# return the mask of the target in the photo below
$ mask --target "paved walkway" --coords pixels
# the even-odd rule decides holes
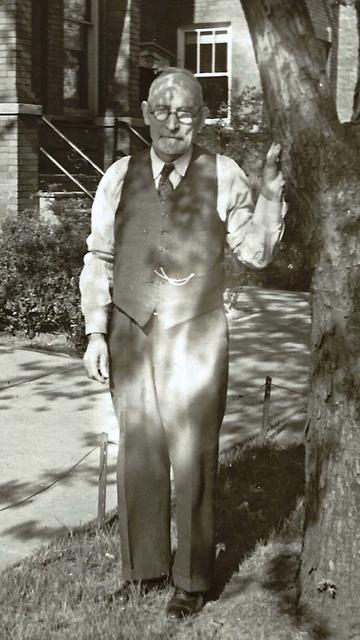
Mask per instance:
[[[81,361],[64,355],[29,349],[12,349],[0,342],[0,426],[1,430],[0,469],[0,571],[65,531],[95,518],[97,510],[97,481],[99,461],[98,441],[102,431],[108,432],[110,440],[117,441],[117,430],[108,391],[85,377]],[[247,287],[242,293],[236,309],[229,312],[231,363],[227,411],[221,435],[221,448],[227,448],[259,432],[262,420],[262,404],[265,376],[271,375],[273,382],[270,410],[271,431],[285,444],[301,440],[305,416],[305,401],[308,361],[309,312],[306,294],[259,290]],[[117,447],[110,444],[107,501],[107,509],[113,509],[116,504],[115,470]],[[6,508],[53,482],[55,486],[17,507]],[[84,455],[88,455],[71,473],[62,477]]]

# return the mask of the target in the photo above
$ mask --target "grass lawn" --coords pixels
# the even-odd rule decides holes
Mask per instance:
[[[271,441],[255,440],[221,455],[218,479],[217,510],[217,557],[214,590],[203,611],[194,619],[177,623],[167,621],[165,614],[166,602],[172,591],[170,585],[165,591],[141,597],[135,587],[130,602],[124,607],[120,602],[111,603],[105,598],[121,585],[121,569],[117,521],[115,516],[100,533],[93,527],[72,532],[2,574],[0,588],[0,640],[144,640],[148,639],[211,640],[309,640],[311,630],[298,621],[295,608],[295,578],[299,563],[302,516],[301,498],[304,480],[304,451],[302,445],[281,449]]]

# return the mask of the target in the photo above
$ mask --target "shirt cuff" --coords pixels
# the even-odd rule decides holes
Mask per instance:
[[[281,201],[271,200],[267,198],[261,193],[259,194],[254,214],[254,222],[259,223],[268,227],[280,227],[282,224],[287,211],[287,206],[284,200]]]
[[[106,310],[100,309],[95,309],[97,310],[87,311],[85,315],[85,329],[86,335],[93,333],[100,333],[107,334],[108,318],[108,314]]]
[[[270,201],[281,202],[283,197],[283,188],[279,189],[279,191],[275,194],[270,191],[266,186],[262,184],[260,188],[260,192],[266,199]]]

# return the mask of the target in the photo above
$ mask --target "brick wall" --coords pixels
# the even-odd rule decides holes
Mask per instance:
[[[0,114],[0,135],[2,146],[2,152],[0,155],[0,219],[8,214],[15,215],[18,210],[18,199],[17,195],[18,189],[18,173],[17,169],[18,159],[18,119],[16,115],[4,115]]]
[[[130,43],[129,78],[128,80],[129,94],[129,111],[134,116],[140,114],[139,103],[139,64],[140,42],[140,31],[141,11],[140,0],[132,0],[131,4],[130,23],[129,27]]]
[[[331,34],[329,31],[329,27],[331,26],[331,12],[326,3],[326,0],[306,0],[306,3],[314,29],[315,33],[318,38],[323,40],[327,40]]]
[[[357,72],[358,50],[359,47],[357,29],[356,13],[354,8],[340,6],[339,29],[338,60],[337,104],[337,110],[341,121],[349,121],[351,118],[354,91],[357,78]]]
[[[32,0],[7,0],[0,5],[0,100],[2,104],[0,114],[0,134],[2,145],[2,152],[0,156],[0,217],[9,214],[13,214],[36,205],[36,199],[30,203],[30,196],[36,193],[37,183],[38,139],[37,116],[28,114],[33,113],[32,104],[35,100],[32,90],[31,57],[32,25]]]
[[[35,98],[32,90],[31,65],[32,18],[32,0],[6,0],[0,4],[0,102],[12,102],[35,103]]]
[[[17,100],[16,87],[16,0],[7,0],[0,5],[0,102],[13,102]]]
[[[38,149],[39,145],[38,132],[38,118],[35,116],[27,115],[18,118],[18,145],[19,149],[18,162],[18,188],[17,192],[18,208],[20,212],[37,209],[38,205],[38,201],[37,192],[39,187],[38,174]]]
[[[16,75],[17,101],[24,103],[35,103],[35,98],[32,89],[31,51],[32,41],[32,4],[31,0],[17,0],[16,5]]]
[[[336,3],[331,4],[326,0],[306,0],[308,10],[313,26],[315,34],[318,39],[321,48],[324,54],[324,62],[329,78],[332,91],[335,99],[336,93],[337,71],[338,35],[338,29],[339,7]]]
[[[7,215],[15,215],[20,212],[32,210],[36,210],[38,206],[37,196],[38,182],[38,138],[37,117],[29,115],[6,115],[0,114],[0,135],[2,143],[2,152],[0,156],[0,219]]]
[[[335,101],[336,99],[337,88],[338,66],[338,55],[339,33],[339,15],[340,5],[336,4],[332,6],[331,18],[332,36],[331,48],[329,56],[328,65],[328,73],[333,94]]]

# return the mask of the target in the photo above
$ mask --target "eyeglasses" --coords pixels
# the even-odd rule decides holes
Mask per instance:
[[[172,111],[166,107],[159,107],[150,111],[150,112],[158,122],[164,122],[168,119],[171,114],[174,114],[179,122],[182,124],[191,124],[201,110],[202,107],[194,114],[187,110],[183,109],[179,109]]]

